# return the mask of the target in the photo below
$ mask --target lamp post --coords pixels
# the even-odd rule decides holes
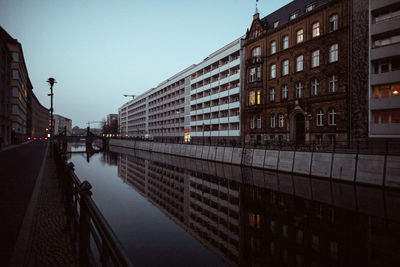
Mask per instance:
[[[53,114],[53,85],[58,82],[56,82],[55,78],[48,78],[47,83],[49,83],[50,87],[50,94],[47,95],[51,97],[51,106],[50,110],[51,116],[50,131],[50,135],[51,145],[53,142],[54,131]]]
[[[126,111],[126,126],[125,128],[126,132],[126,136],[129,136],[128,127],[128,111],[129,107],[127,104]],[[125,94],[122,96],[127,97],[132,97],[132,100],[135,99],[136,95],[131,95]]]

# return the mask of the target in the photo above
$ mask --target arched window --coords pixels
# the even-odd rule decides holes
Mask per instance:
[[[328,112],[328,124],[331,125],[336,125],[336,113],[334,108],[330,108]]]
[[[316,122],[317,126],[323,126],[324,122],[324,113],[320,108],[317,112]]]
[[[319,36],[320,34],[320,24],[319,22],[315,22],[312,26],[312,36],[313,38]]]

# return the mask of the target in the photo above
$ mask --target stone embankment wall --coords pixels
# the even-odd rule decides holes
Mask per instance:
[[[109,145],[116,146],[187,157],[213,161],[277,171],[304,175],[308,175],[342,181],[381,186],[400,189],[400,156],[333,153],[311,152],[289,151],[272,150],[232,147],[225,147],[162,143],[138,141],[111,139]]]

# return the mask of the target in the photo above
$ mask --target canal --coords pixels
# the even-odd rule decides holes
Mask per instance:
[[[371,187],[331,181],[205,161],[115,147],[111,147],[109,152],[95,154],[90,157],[83,153],[69,154],[69,161],[74,163],[77,176],[82,180],[88,180],[92,185],[93,198],[118,237],[135,265],[140,266],[345,266],[400,266],[400,192]],[[73,144],[72,151],[86,149]]]

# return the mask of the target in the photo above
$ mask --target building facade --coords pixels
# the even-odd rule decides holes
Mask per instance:
[[[210,140],[217,141],[235,140],[239,141],[240,135],[240,44],[240,38],[210,55],[199,64],[190,66],[151,89],[129,101],[119,108],[120,136],[147,138],[159,140],[170,141]]]
[[[296,0],[260,20],[258,12],[254,15],[252,24],[246,35],[243,46],[245,56],[242,101],[243,112],[242,116],[243,130],[243,136],[245,143],[254,143],[263,144],[271,142],[287,142],[301,144],[312,142],[320,144],[348,143],[348,104],[347,100],[348,84],[348,0],[336,1],[318,1]]]
[[[49,124],[50,120],[50,114],[48,109],[41,104],[33,92],[34,91],[30,91],[28,97],[28,108],[30,111],[28,114],[28,135],[32,137],[47,137],[50,128]]]
[[[72,120],[68,118],[64,117],[60,115],[54,114],[53,118],[54,124],[53,122],[54,128],[54,135],[57,135],[62,134],[66,131],[67,136],[72,135]],[[91,131],[93,132],[92,128]]]
[[[369,137],[374,138],[400,138],[400,1],[396,0],[371,0],[369,17],[370,25],[370,71],[369,108]]]
[[[4,29],[0,27],[0,139],[0,145],[7,145],[11,143],[11,130],[12,126],[11,117],[11,108],[10,97],[11,93],[10,84],[10,73],[11,57],[8,51],[8,44],[7,46],[8,34]]]

